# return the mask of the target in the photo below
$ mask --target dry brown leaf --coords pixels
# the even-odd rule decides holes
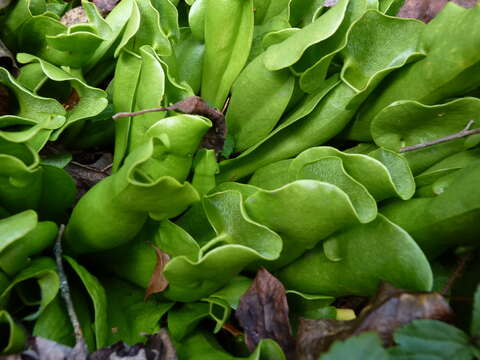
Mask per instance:
[[[321,353],[327,351],[332,343],[337,340],[342,340],[366,331],[374,331],[378,333],[385,346],[393,345],[393,334],[395,330],[417,319],[430,319],[450,322],[453,317],[453,312],[443,296],[437,293],[430,293],[410,292],[398,289],[387,283],[383,283],[370,303],[362,311],[358,318],[352,321],[338,321],[329,319],[313,320],[303,320],[300,325],[297,338],[297,359],[304,360],[317,359]]]
[[[164,291],[168,286],[168,281],[164,275],[163,271],[167,263],[170,259],[169,255],[161,251],[158,247],[151,245],[155,249],[157,259],[157,263],[149,283],[149,285],[145,292],[145,299],[147,299],[150,295]]]
[[[249,290],[241,297],[239,306],[236,311],[236,316],[245,333],[245,341],[248,348],[253,351],[261,340],[269,338],[275,340],[283,349],[288,359],[293,359],[295,350],[295,341],[292,335],[288,314],[289,310],[284,287],[281,282],[268,272],[266,269],[262,268],[258,272]]]

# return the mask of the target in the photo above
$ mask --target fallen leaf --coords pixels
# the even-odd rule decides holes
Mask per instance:
[[[351,331],[353,321],[340,321],[332,319],[323,319],[319,320],[305,319],[301,319],[297,333],[297,337],[296,360],[317,360],[320,354],[326,352],[334,341],[339,340],[346,339],[349,335]]]
[[[71,110],[79,103],[80,99],[80,97],[78,93],[75,89],[72,89],[72,90],[64,105],[62,106],[66,109],[64,110]]]
[[[262,339],[272,339],[280,345],[285,353],[288,359],[293,359],[295,350],[295,341],[292,334],[288,316],[288,305],[284,287],[281,282],[272,275],[266,269],[261,268],[258,272],[249,290],[240,298],[240,302],[236,312],[236,317],[245,331],[245,342],[250,351],[253,351]]]
[[[168,286],[168,281],[164,275],[164,269],[167,263],[170,259],[169,255],[163,252],[157,247],[152,245],[156,253],[157,263],[149,283],[148,287],[145,292],[145,299],[147,299],[150,295],[164,291]]]
[[[373,331],[377,332],[384,346],[390,346],[394,344],[393,335],[395,330],[417,319],[428,319],[446,321],[451,321],[453,317],[453,312],[443,296],[437,293],[428,293],[410,292],[398,289],[387,283],[382,283],[369,305],[364,308],[356,320],[348,321],[339,321],[330,319],[310,320],[302,320],[297,334],[297,360],[304,360],[317,359],[321,353],[326,352],[334,341],[348,338],[364,332]]]

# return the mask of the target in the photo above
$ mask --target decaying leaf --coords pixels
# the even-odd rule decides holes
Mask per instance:
[[[301,320],[297,338],[297,360],[317,359],[320,354],[328,350],[333,341],[344,339],[368,331],[374,331],[378,333],[385,346],[394,345],[393,334],[395,330],[417,319],[429,319],[445,321],[452,321],[453,312],[443,297],[437,293],[419,293],[409,292],[396,288],[389,284],[383,283],[369,305],[365,307],[357,319],[352,321],[338,321],[329,319],[313,320]]]
[[[407,0],[404,5],[399,12],[397,16],[401,17],[410,18],[415,18],[427,23],[433,19],[445,6],[449,0]],[[473,8],[478,0],[451,0],[464,8]]]
[[[258,272],[249,290],[241,297],[239,305],[236,312],[236,316],[240,324],[245,329],[245,341],[248,348],[253,352],[260,340],[268,338],[275,340],[283,349],[288,359],[294,359],[295,342],[292,334],[288,316],[288,305],[284,287],[281,282],[262,267]]]
[[[170,259],[169,255],[163,252],[157,247],[152,245],[155,250],[157,259],[157,263],[149,283],[148,287],[145,292],[145,299],[149,297],[150,295],[164,291],[168,286],[168,281],[164,274],[164,269],[167,263]]]

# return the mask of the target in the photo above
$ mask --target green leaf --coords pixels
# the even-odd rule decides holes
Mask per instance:
[[[475,292],[474,299],[474,303],[472,316],[471,329],[470,331],[472,336],[478,338],[480,335],[480,286],[478,286]]]
[[[320,360],[341,360],[346,359],[363,358],[371,360],[388,360],[389,356],[386,350],[382,346],[380,339],[376,333],[368,332],[352,337],[342,342],[338,341],[334,343],[328,352],[320,357]]]
[[[79,98],[79,102],[69,110],[67,110],[65,123],[60,128],[55,130],[51,136],[50,140],[57,140],[65,128],[77,122],[100,114],[108,105],[107,95],[103,90],[92,87],[73,75],[45,61],[38,57],[22,53],[17,56],[19,62],[24,64],[35,63],[39,63],[41,70],[45,76],[55,82],[70,83],[72,89],[75,90]]]
[[[480,195],[476,180],[480,173],[480,163],[476,161],[467,167],[456,172],[447,186],[443,186],[444,192],[435,197],[418,198],[400,202],[397,201],[383,207],[380,211],[391,220],[403,228],[413,237],[429,258],[433,258],[441,254],[446,250],[452,247],[462,245],[477,244],[476,227],[480,203]]]
[[[146,337],[141,334],[154,334],[160,330],[160,320],[168,311],[173,306],[173,302],[161,302],[156,300],[151,297],[145,301],[144,296],[144,289],[132,285],[124,281],[112,277],[107,279],[103,279],[102,284],[104,285],[108,303],[108,329],[115,329],[109,335],[107,344],[110,345],[120,341],[130,344],[134,344],[144,342]]]
[[[432,284],[432,273],[426,257],[412,238],[402,229],[380,214],[374,221],[346,229],[333,235],[315,248],[307,252],[299,259],[279,271],[278,276],[287,288],[311,294],[315,294],[335,296],[352,295],[372,295],[376,290],[380,280],[387,281],[397,287],[419,291],[430,291]],[[335,248],[335,257],[331,256],[331,247]]]
[[[222,109],[232,85],[246,63],[249,53],[252,40],[254,23],[253,0],[206,0],[205,17],[205,51],[203,69],[201,93],[203,98],[213,106],[217,108]]]
[[[0,83],[7,87],[11,91],[15,97],[18,105],[18,110],[13,111],[11,115],[0,115],[0,137],[6,140],[14,142],[30,142],[37,151],[41,149],[49,138],[54,130],[58,129],[64,125],[66,121],[66,113],[60,103],[53,99],[38,96],[22,87],[8,72],[5,68],[0,68]],[[7,127],[19,125],[20,129],[16,131],[9,131]],[[6,128],[2,131],[1,128]]]
[[[10,314],[6,311],[0,311],[0,336],[2,339],[2,345],[0,348],[0,354],[13,354],[21,352],[24,348],[27,338],[27,334],[25,330],[21,325],[14,321]]]
[[[29,306],[38,307],[37,311],[25,317],[24,320],[35,320],[45,309],[55,297],[59,290],[60,284],[60,280],[56,270],[56,264],[51,258],[43,257],[33,259],[28,267],[24,269],[19,273],[14,278],[7,289],[0,295],[0,306],[4,308],[9,305],[8,303],[11,291],[15,288],[24,305]],[[40,290],[36,293],[35,288]]]
[[[248,217],[242,203],[242,196],[238,191],[228,190],[204,197],[204,205],[207,217],[218,235],[200,248],[200,255],[197,261],[193,261],[184,256],[173,257],[166,265],[164,273],[170,285],[163,294],[168,298],[180,301],[194,301],[206,297],[223,286],[254,260],[275,260],[279,256],[282,246],[280,237],[266,227],[255,222]],[[217,272],[219,268],[223,268],[221,272]]]
[[[251,62],[240,74],[233,86],[231,98],[226,118],[229,131],[233,134],[235,143],[235,152],[243,151],[265,138],[273,130],[286,108],[292,95],[294,87],[294,78],[288,70],[279,71],[273,72],[266,69],[263,62],[263,55],[260,55]]]
[[[454,358],[460,360],[469,360],[473,358],[473,353],[469,337],[462,331],[448,324],[434,320],[416,320],[395,332],[394,338],[400,349],[406,355],[425,356],[429,356],[433,359],[449,359]]]
[[[414,64],[400,70],[392,77],[384,90],[366,103],[349,133],[349,138],[362,141],[371,139],[370,131],[370,124],[377,114],[390,104],[400,100],[410,100],[417,101],[423,104],[435,104],[444,99],[452,98],[465,93],[479,86],[480,82],[479,68],[480,64],[480,54],[474,50],[480,42],[480,32],[471,32],[470,29],[477,24],[480,18],[480,8],[465,9],[453,3],[448,3],[440,14],[425,27],[420,40],[420,46],[426,50],[427,56]],[[467,41],[465,36],[467,32],[469,36]],[[444,66],[447,62],[451,66]]]
[[[65,256],[64,258],[73,269],[82,282],[93,304],[94,312],[94,324],[96,347],[98,349],[105,347],[108,343],[108,328],[107,313],[108,309],[106,291],[96,277],[89,273],[87,269],[78,263],[71,257]]]
[[[318,44],[332,36],[339,27],[345,15],[346,10],[349,0],[340,0],[335,6],[312,23],[304,27],[301,31],[297,32],[281,43],[268,48],[265,54],[264,61],[267,69],[272,71],[286,68],[296,63],[302,56],[307,49],[312,46]]]
[[[79,202],[73,212],[66,230],[66,244],[77,252],[88,252],[111,249],[129,242],[140,230],[148,217],[158,220],[163,220],[178,216],[191,204],[199,200],[199,195],[190,183],[182,183],[187,177],[191,167],[193,155],[203,136],[211,125],[210,121],[202,117],[190,115],[180,115],[160,120],[147,131],[148,141],[129,154],[124,164],[117,173],[105,179],[92,188]],[[134,204],[130,199],[135,199]]]

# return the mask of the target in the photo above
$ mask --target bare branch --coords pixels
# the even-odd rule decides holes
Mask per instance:
[[[62,258],[62,246],[61,244],[63,235],[66,227],[62,224],[60,227],[54,248],[54,252],[56,260],[58,273],[60,278],[60,286],[61,294],[67,308],[68,315],[69,315],[72,326],[73,326],[76,343],[75,348],[79,349],[81,353],[85,355],[86,360],[88,353],[82,330],[76,313],[73,304],[71,296],[68,282],[63,265]]]
[[[405,147],[401,148],[399,152],[402,153],[421,149],[435,145],[455,140],[473,135],[480,134],[480,128],[477,128],[470,130],[470,127],[474,124],[474,120],[470,120],[465,128],[461,131],[457,133],[450,135],[431,141],[420,144]]]

